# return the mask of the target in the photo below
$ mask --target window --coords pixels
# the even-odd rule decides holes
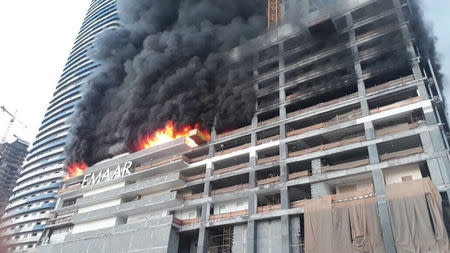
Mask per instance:
[[[191,219],[196,218],[195,211],[191,211],[190,213],[189,211],[189,219]]]
[[[226,210],[225,206],[219,206],[218,213],[221,214],[225,213],[226,211]]]
[[[240,201],[236,203],[236,208],[239,209],[243,208],[243,203],[244,202]]]

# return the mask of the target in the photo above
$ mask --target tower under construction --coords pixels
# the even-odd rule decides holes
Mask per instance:
[[[227,54],[230,68],[239,68],[241,62],[251,62],[253,77],[247,84],[255,88],[257,95],[256,112],[250,125],[222,133],[212,130],[208,136],[195,129],[184,137],[133,153],[120,155],[91,166],[81,175],[65,180],[58,194],[57,206],[39,243],[38,252],[66,253],[159,252],[199,253],[240,252],[252,253],[275,252],[448,252],[448,200],[450,193],[450,165],[447,137],[448,129],[435,59],[427,49],[432,40],[426,36],[415,1],[397,0],[319,1],[285,1],[278,7],[289,21],[232,50]]]

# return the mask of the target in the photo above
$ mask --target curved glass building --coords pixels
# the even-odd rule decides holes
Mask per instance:
[[[49,105],[36,138],[27,157],[5,212],[2,218],[1,229],[1,235],[4,239],[9,252],[34,252],[35,245],[44,230],[46,222],[56,204],[55,197],[60,186],[60,182],[65,175],[63,164],[65,158],[63,151],[69,126],[67,120],[74,110],[76,104],[80,99],[82,90],[87,78],[98,65],[87,57],[87,51],[96,35],[107,29],[118,28],[119,22],[115,0],[92,0],[89,8],[65,67]]]

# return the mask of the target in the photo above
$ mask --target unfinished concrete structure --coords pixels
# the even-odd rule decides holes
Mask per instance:
[[[225,133],[211,132],[211,140],[193,149],[184,138],[145,150],[101,162],[87,169],[85,175],[66,180],[60,193],[56,211],[39,243],[38,252],[66,253],[77,252],[248,252],[304,252],[306,209],[311,210],[311,201],[327,199],[334,204],[368,199],[374,208],[371,217],[375,217],[378,245],[373,246],[374,252],[404,252],[397,242],[399,218],[393,208],[396,187],[404,184],[417,188],[425,182],[422,178],[430,178],[440,193],[433,197],[448,199],[450,178],[448,146],[443,121],[440,91],[431,67],[419,55],[420,38],[415,39],[408,21],[411,16],[407,1],[396,0],[340,1],[322,8],[308,7],[299,25],[284,25],[230,52],[230,58],[239,66],[239,61],[252,61],[255,79],[245,85],[254,85],[258,96],[257,111],[250,125]],[[441,251],[448,245],[447,233],[439,231],[442,240]],[[443,220],[441,216],[433,228],[442,227]],[[423,238],[434,237],[426,231],[421,231]],[[308,250],[307,244],[306,252],[327,252]]]
[[[26,155],[29,143],[21,139],[17,138],[16,140],[10,143],[0,143],[0,190],[1,188],[0,197],[0,214],[3,215],[4,210],[7,205],[9,197],[10,197],[15,184],[19,176],[23,161]]]

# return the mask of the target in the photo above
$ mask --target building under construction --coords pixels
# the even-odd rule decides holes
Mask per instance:
[[[17,139],[10,143],[6,142],[0,143],[0,205],[0,214],[3,215],[4,210],[7,205],[9,197],[12,195],[12,191],[19,176],[23,161],[27,153],[27,149],[30,144],[22,139],[16,138]]]
[[[253,85],[258,95],[256,112],[250,125],[224,133],[218,133],[213,129],[209,140],[197,130],[189,136],[134,153],[103,161],[87,169],[85,174],[65,181],[59,193],[57,206],[39,243],[38,252],[66,253],[163,252],[179,253],[280,252],[448,252],[448,216],[443,206],[447,205],[450,192],[450,168],[445,114],[438,81],[433,69],[434,62],[424,59],[423,44],[427,43],[417,31],[414,9],[406,0],[361,0],[357,1],[300,1],[303,13],[295,25],[281,25],[229,53],[230,67],[239,66],[239,62],[252,62],[254,77],[247,85]],[[298,1],[285,1],[279,8],[288,15],[288,5]]]

